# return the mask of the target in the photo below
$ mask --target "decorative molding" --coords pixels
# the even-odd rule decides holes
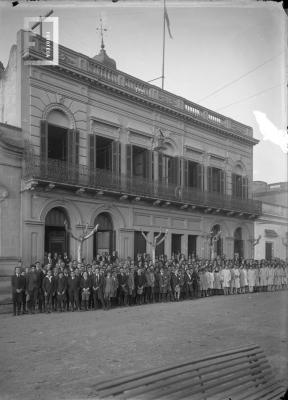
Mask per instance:
[[[72,129],[76,129],[76,124],[75,120],[74,115],[69,108],[65,106],[65,105],[58,102],[51,102],[50,104],[46,106],[42,114],[42,118],[43,120],[47,120],[48,115],[51,111],[56,110],[61,110],[68,118],[70,122],[70,127],[71,125]],[[63,95],[62,98],[63,100]]]
[[[186,152],[193,152],[199,154],[203,154],[204,152],[204,150],[193,147],[188,145],[184,145],[184,150],[185,148]]]
[[[210,153],[209,151],[208,155],[213,159],[219,160],[222,161],[226,161],[226,157],[221,156],[214,153]]]
[[[149,133],[145,132],[132,128],[127,127],[127,128],[129,135],[133,136],[140,137],[147,139],[151,139],[154,137]]]
[[[108,121],[94,116],[89,118],[90,132],[94,131],[93,130],[93,127],[94,123],[98,123],[115,128],[119,129],[121,126],[120,124],[110,121]]]

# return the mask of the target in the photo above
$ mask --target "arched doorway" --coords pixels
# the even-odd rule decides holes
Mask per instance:
[[[242,259],[244,255],[243,243],[242,236],[242,228],[238,227],[234,232],[234,257],[236,257]]]
[[[65,253],[69,254],[69,236],[66,232],[64,225],[65,219],[69,223],[69,219],[65,209],[61,207],[55,207],[48,212],[45,219],[45,252],[54,254],[55,252],[59,255],[63,255]]]
[[[223,243],[221,235],[217,241],[216,240],[215,251],[215,256],[222,256],[222,251]],[[213,226],[211,230],[213,236],[217,235],[221,230],[221,228],[219,224],[217,224]]]
[[[94,234],[93,245],[93,257],[96,258],[97,254],[109,253],[110,255],[115,249],[115,245],[116,233],[113,228],[113,224],[112,219],[109,213],[104,212],[100,214],[96,217],[94,225],[99,224],[98,231]]]

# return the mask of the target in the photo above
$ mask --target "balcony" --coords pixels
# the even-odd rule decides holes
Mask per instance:
[[[57,187],[74,191],[74,192],[92,194],[100,193],[109,196],[113,196],[121,200],[142,200],[147,201],[154,205],[164,206],[173,205],[181,209],[189,209],[201,211],[207,213],[219,213],[237,217],[256,218],[262,213],[262,202],[250,199],[237,199],[227,195],[202,191],[196,189],[161,183],[154,181],[149,181],[143,178],[135,177],[129,177],[125,175],[117,175],[108,170],[97,169],[91,172],[88,167],[83,165],[77,166],[58,160],[50,159],[43,161],[39,156],[31,155],[24,160],[23,176],[24,188],[28,189],[36,186],[45,188],[45,190],[51,190]]]

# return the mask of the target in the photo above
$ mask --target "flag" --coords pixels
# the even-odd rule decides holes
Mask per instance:
[[[170,26],[170,22],[166,6],[165,1],[164,4],[164,17],[166,22],[169,35],[171,39],[173,38],[171,33]]]

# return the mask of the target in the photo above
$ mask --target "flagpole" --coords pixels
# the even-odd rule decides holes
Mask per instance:
[[[164,73],[165,55],[165,29],[166,25],[165,16],[165,0],[163,0],[163,44],[162,61],[162,89],[164,89]]]

